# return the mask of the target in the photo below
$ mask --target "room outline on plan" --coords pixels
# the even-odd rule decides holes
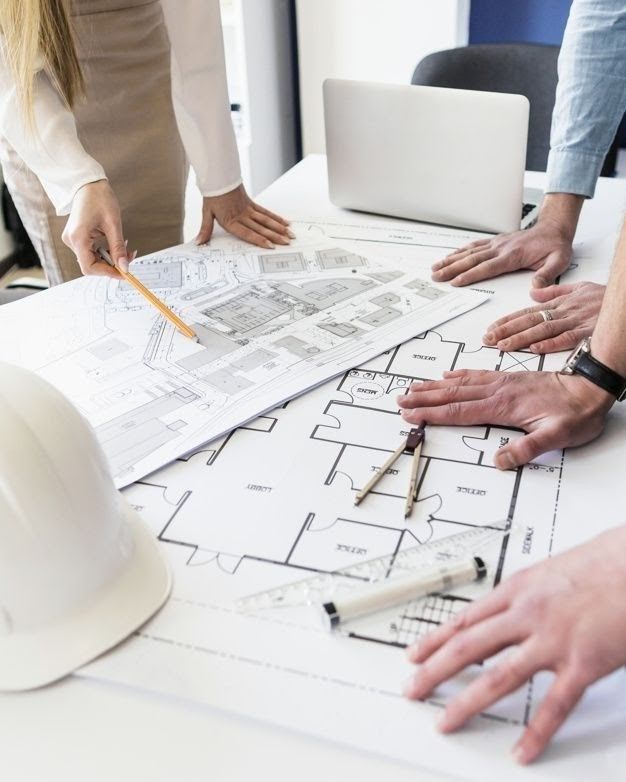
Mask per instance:
[[[496,426],[466,427],[429,427],[422,453],[416,502],[412,516],[405,524],[403,514],[410,457],[401,457],[361,506],[354,508],[353,496],[409,432],[399,413],[394,399],[416,381],[434,379],[444,370],[470,367],[512,372],[542,369],[543,357],[523,351],[510,353],[445,338],[435,329],[419,336],[266,415],[126,490],[129,500],[150,518],[160,520],[154,530],[162,544],[179,549],[179,558],[189,569],[221,572],[220,585],[231,583],[233,601],[263,584],[269,588],[314,574],[332,572],[360,561],[387,555],[471,528],[479,527],[505,530],[491,551],[490,587],[519,564],[549,555],[562,469],[562,453],[553,453],[514,471],[498,471],[493,465],[493,454],[520,431]],[[446,595],[435,595],[373,618],[351,623],[346,631],[350,638],[401,648],[449,618],[478,592],[471,586]],[[531,687],[514,714],[499,718],[524,723],[531,705]],[[221,517],[199,524],[209,504]],[[537,493],[543,494],[545,519],[537,519]],[[516,525],[515,547],[510,548],[510,525]],[[242,502],[229,502],[236,494],[247,498]]]

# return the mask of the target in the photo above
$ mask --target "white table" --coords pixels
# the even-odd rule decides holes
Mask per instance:
[[[120,687],[72,677],[56,685],[26,694],[0,696],[0,758],[3,777],[12,782],[27,780],[46,782],[82,780],[151,780],[247,780],[253,777],[278,781],[296,779],[304,780],[334,779],[387,780],[391,782],[441,780],[446,778],[354,751],[178,700]],[[324,157],[310,156],[264,192],[262,202],[282,213],[329,217],[342,214],[327,201]],[[602,180],[596,198],[584,207],[581,227],[600,239],[613,233],[624,198],[624,180]],[[589,278],[601,278],[606,272],[606,261],[590,268]],[[530,173],[527,184],[540,187],[543,176]],[[528,284],[528,275],[519,275],[520,287]],[[483,317],[479,308],[475,317]]]

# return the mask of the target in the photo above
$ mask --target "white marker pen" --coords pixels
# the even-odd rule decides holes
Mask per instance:
[[[373,584],[353,593],[348,593],[334,601],[323,604],[323,610],[329,621],[330,628],[334,628],[340,623],[422,597],[433,592],[446,592],[454,587],[480,580],[486,576],[487,569],[482,557],[472,556],[449,563],[434,564],[401,577]]]

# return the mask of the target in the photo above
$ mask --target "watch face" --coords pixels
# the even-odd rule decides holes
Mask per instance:
[[[567,358],[563,367],[560,373],[567,374],[572,374],[574,371],[582,354],[590,352],[590,338],[585,337]]]

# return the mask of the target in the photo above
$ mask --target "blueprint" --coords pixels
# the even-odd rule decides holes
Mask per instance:
[[[487,283],[499,298],[444,325],[432,328],[260,417],[125,489],[125,496],[141,513],[175,566],[174,595],[162,612],[120,649],[84,669],[83,674],[176,695],[471,780],[525,780],[530,772],[516,767],[508,754],[549,684],[550,676],[542,675],[477,718],[467,730],[447,738],[436,733],[433,723],[447,699],[481,671],[479,665],[437,690],[426,703],[408,703],[400,694],[411,669],[404,660],[404,646],[430,631],[508,575],[621,521],[611,515],[610,487],[617,485],[621,468],[619,432],[606,434],[602,447],[547,454],[522,468],[502,473],[493,467],[494,452],[521,432],[497,426],[427,427],[420,465],[417,501],[410,519],[403,520],[410,456],[402,456],[361,505],[354,507],[354,496],[408,433],[394,400],[415,381],[439,378],[444,370],[465,368],[520,372],[557,368],[561,357],[544,358],[522,351],[507,354],[481,344],[482,327],[504,311],[521,307],[526,293],[511,277]],[[312,575],[325,573],[477,527],[501,530],[482,554],[488,565],[488,580],[347,623],[341,632],[328,633],[316,608],[303,606],[242,613],[237,599]],[[626,676],[623,669],[591,689],[542,762],[530,771],[533,779],[588,780],[602,770],[602,779],[622,779],[626,760]],[[430,265],[438,246],[463,244],[466,234],[439,229],[377,226],[309,219],[306,231],[320,238],[335,239],[358,254],[411,257],[416,267]],[[585,488],[592,464],[597,490],[591,503]],[[584,735],[585,753],[577,751]]]
[[[413,260],[397,256],[390,262],[349,251],[299,223],[294,228],[304,238],[288,248],[262,252],[231,238],[218,238],[209,247],[183,246],[144,257],[133,264],[133,273],[171,306],[199,335],[200,345],[182,336],[126,282],[86,277],[0,310],[0,358],[35,370],[65,393],[91,422],[109,460],[117,485],[125,486],[280,403],[397,344],[480,304],[487,295],[433,284],[417,273]]]

